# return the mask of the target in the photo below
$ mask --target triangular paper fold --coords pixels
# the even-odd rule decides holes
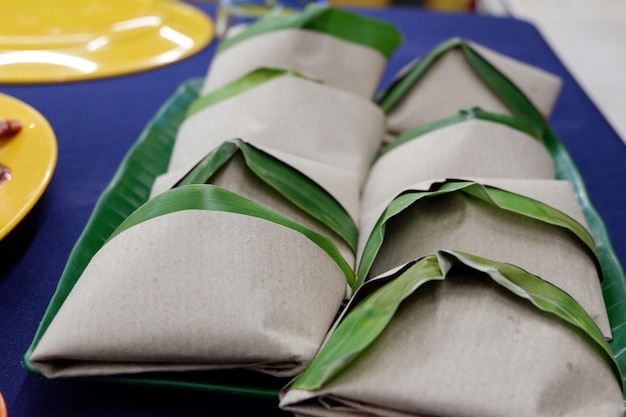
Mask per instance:
[[[491,112],[511,114],[512,110],[505,102],[506,91],[498,91],[486,83],[481,73],[467,57],[464,48],[470,49],[479,55],[498,71],[530,101],[545,119],[549,116],[556,101],[561,85],[560,79],[543,70],[513,59],[481,46],[455,39],[441,46],[422,59],[426,62],[412,82],[403,86],[403,92],[396,94],[397,98],[387,111],[390,131],[397,134],[421,124],[434,121],[455,113],[458,109],[477,106]],[[409,70],[403,76],[408,78]]]
[[[355,262],[355,254],[351,247],[356,245],[356,227],[351,223],[341,229],[349,235],[349,231],[354,231],[354,241],[348,241],[347,237],[353,237],[338,234],[330,227],[341,219],[336,215],[332,218],[327,220],[332,214],[336,214],[338,210],[332,210],[329,203],[324,212],[316,211],[317,219],[310,211],[311,207],[300,207],[307,202],[294,203],[292,196],[286,196],[269,184],[265,182],[248,167],[241,152],[237,152],[218,170],[216,174],[205,182],[220,187],[261,205],[296,222],[301,225],[332,240],[332,241],[352,268]],[[341,213],[344,221],[350,220],[345,213]],[[316,199],[323,200],[318,194],[309,196]],[[308,189],[305,191],[323,191],[318,189]],[[328,197],[322,201],[327,202]]]
[[[317,388],[312,388],[325,370],[317,368],[321,373],[304,375],[282,394],[281,407],[302,416],[329,417],[352,415],[419,416],[442,415],[492,415],[575,416],[596,415],[619,417],[623,411],[620,386],[608,355],[586,334],[559,317],[539,309],[528,301],[519,286],[509,291],[472,268],[455,268],[454,263],[443,281],[437,279],[423,284],[404,300],[380,335],[359,353],[349,359],[340,371]],[[382,302],[380,291],[372,290],[371,303]]]
[[[384,240],[370,271],[370,276],[374,277],[414,260],[441,250],[452,250],[466,252],[501,262],[513,264],[557,286],[572,296],[588,313],[608,339],[612,336],[602,295],[597,260],[586,245],[568,230],[548,224],[486,204],[466,194],[458,192],[434,197],[417,202],[387,222]],[[576,200],[569,183],[560,181],[535,181],[527,180],[508,182],[539,200],[553,201],[567,212],[579,212]],[[368,230],[371,223],[368,219],[363,221],[362,228]],[[507,181],[495,181],[506,188]]]
[[[219,211],[187,210],[155,218],[132,227],[111,240],[96,254],[33,352],[31,359],[46,376],[117,373],[129,365],[125,372],[244,367],[273,372],[290,375],[297,373],[314,355],[340,306],[346,287],[345,278],[333,260],[317,246],[298,232],[258,218]],[[292,365],[284,370],[286,362]]]
[[[371,167],[366,186],[363,191],[362,208],[364,212],[397,194],[410,185],[424,181],[445,177],[450,178],[478,177],[483,178],[497,178],[554,179],[554,162],[546,147],[533,137],[521,131],[506,125],[485,120],[469,119],[469,120],[439,128],[400,145],[381,156]]]
[[[297,166],[299,172],[311,179],[315,178],[317,183],[325,189],[331,196],[335,197],[352,219],[358,219],[360,215],[360,197],[359,188],[354,186],[359,182],[359,178],[352,172],[347,171],[340,166],[332,166],[310,159],[279,151],[263,146],[254,146],[257,148],[292,167]],[[179,171],[171,171],[157,177],[153,186],[151,198],[172,188],[187,175],[189,171],[177,170]],[[224,188],[230,189],[239,185],[234,183]],[[211,180],[210,183],[216,183],[217,180]]]
[[[375,102],[371,100],[387,60],[400,38],[390,25],[335,10],[312,8],[274,24],[259,23],[220,44],[202,87],[196,83],[194,100],[176,113],[176,124],[157,147],[149,134],[136,147],[155,147],[148,153],[131,151],[132,164],[125,161],[87,227],[107,222],[121,201],[110,197],[124,187],[132,200],[100,235],[84,234],[24,361],[28,369],[50,377],[145,374],[154,381],[188,378],[184,371],[239,368],[280,376],[301,376],[283,392],[282,406],[298,415],[344,417],[350,415],[421,416],[441,415],[618,416],[623,410],[617,369],[606,340],[612,336],[600,287],[608,243],[569,155],[546,121],[556,101],[561,81],[544,71],[461,39],[450,40],[411,66]],[[397,282],[406,293],[394,294],[396,306],[369,310],[345,333],[335,333],[366,298],[384,299],[377,290]],[[341,373],[313,365],[337,334],[358,352],[337,359]],[[441,274],[413,287],[398,279],[429,258]],[[483,278],[515,268],[529,286],[516,287]],[[461,254],[492,259],[483,270],[453,260]],[[318,387],[299,385],[313,370],[328,378]],[[391,321],[379,337],[373,333],[385,314]],[[551,287],[557,295],[551,298],[541,291],[532,294],[534,285]],[[127,178],[141,177],[142,191],[136,195]],[[141,164],[146,160],[159,159],[149,170]],[[367,345],[355,335],[374,335]],[[359,20],[358,27],[342,23]]]
[[[291,158],[287,163],[300,170],[331,193],[354,217],[358,216],[358,195],[365,180],[370,163],[378,149],[384,133],[385,125],[384,115],[373,103],[353,95],[301,78],[284,76],[265,83],[249,91],[211,106],[194,114],[181,125],[169,165],[168,172],[187,172],[210,151],[227,140],[239,138],[271,153],[280,158],[279,154]],[[328,175],[327,166],[346,172],[342,175]],[[347,180],[353,181],[349,186]]]

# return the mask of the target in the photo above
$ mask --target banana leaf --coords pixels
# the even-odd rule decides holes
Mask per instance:
[[[23,365],[28,372],[37,375],[41,373],[30,362],[30,356],[92,257],[103,245],[114,231],[131,213],[148,200],[155,178],[166,172],[179,125],[184,121],[188,107],[198,98],[204,79],[196,78],[184,82],[161,107],[151,120],[124,158],[110,182],[100,196],[86,225],[71,252],[53,295],[40,322],[32,341],[22,360]],[[198,372],[175,374],[158,373],[149,375],[102,378],[92,378],[112,382],[153,386],[199,389],[225,393],[236,393],[267,398],[276,398],[278,391],[285,384],[284,380],[255,372],[233,370],[226,372]]]
[[[559,138],[550,128],[543,117],[532,103],[518,87],[489,62],[485,59],[462,38],[453,38],[441,44],[426,56],[415,63],[402,77],[397,79],[390,87],[379,95],[377,102],[387,114],[405,97],[415,84],[429,69],[437,59],[452,49],[459,49],[480,78],[503,102],[518,122],[513,122],[521,129],[528,133],[533,132],[532,136],[540,139],[547,147],[555,162],[556,178],[569,180],[575,187],[576,194],[584,210],[588,221],[592,222],[594,217],[600,220],[587,195],[582,178],[569,154]],[[449,120],[438,122],[440,127],[446,126],[455,122],[453,118]],[[608,239],[608,234],[598,231],[596,236]],[[505,116],[502,120],[510,119]]]
[[[230,212],[260,218],[289,228],[303,234],[325,251],[337,264],[344,274],[349,285],[354,284],[354,274],[351,268],[332,242],[327,238],[261,205],[217,186],[202,184],[180,186],[165,192],[149,200],[127,217],[111,235],[109,240],[113,238],[129,228],[156,217],[183,210],[204,210]]]
[[[243,31],[232,37],[225,39],[219,44],[217,54],[236,44],[254,36],[273,31],[289,29],[304,29],[330,35],[346,41],[362,45],[377,50],[384,56],[388,58],[401,42],[401,35],[395,27],[387,22],[365,17],[342,10],[314,5],[309,5],[302,13],[291,15],[270,15],[255,22]]]
[[[166,102],[127,155],[111,182],[98,201],[87,225],[72,251],[56,291],[41,322],[34,339],[24,358],[24,366],[31,372],[38,373],[27,360],[30,353],[58,310],[87,263],[115,229],[128,215],[147,200],[154,178],[166,171],[176,131],[179,125],[185,118],[189,105],[197,99],[203,80],[197,79],[184,83],[171,99]],[[626,369],[626,334],[619,330],[619,324],[626,322],[626,309],[622,295],[626,293],[626,286],[621,266],[613,251],[602,221],[589,204],[583,206],[602,261],[605,279],[604,286],[609,314],[614,325],[614,340],[610,343],[616,353],[622,369]],[[194,375],[159,375],[136,378],[123,378],[122,382],[139,382],[143,384],[187,387],[225,392],[237,392],[274,398],[281,383],[264,379],[258,383],[257,376],[247,373],[225,383],[224,376],[213,372]],[[559,177],[572,181],[582,202],[588,201],[588,196],[573,162],[554,133],[549,130],[542,135],[562,151],[554,156],[560,169]]]
[[[396,106],[437,59],[453,48],[459,48],[478,75],[502,101],[516,118],[534,132],[533,136],[542,138],[542,142],[546,145],[554,160],[557,179],[567,180],[571,183],[595,242],[604,277],[603,294],[612,325],[614,337],[610,344],[622,369],[626,370],[626,333],[619,330],[626,320],[626,300],[623,295],[626,294],[626,276],[623,268],[613,249],[608,232],[601,217],[593,205],[581,175],[567,150],[560,139],[528,98],[506,77],[486,60],[463,39],[453,38],[441,44],[429,54],[415,63],[387,89],[378,95],[377,102],[387,114]]]
[[[394,149],[408,142],[421,136],[439,129],[469,120],[482,120],[502,124],[525,133],[545,145],[544,137],[538,134],[528,125],[523,121],[513,116],[489,112],[477,107],[462,109],[456,114],[447,118],[433,122],[423,124],[404,132],[395,139],[380,150],[376,157],[377,159]]]
[[[428,256],[414,262],[385,280],[379,289],[369,290],[365,285],[362,289],[366,294],[363,299],[351,305],[339,324],[304,373],[293,382],[290,388],[312,391],[320,389],[331,380],[351,365],[354,361],[384,330],[403,301],[427,282],[444,280],[452,267],[461,265],[482,273],[482,277],[490,279],[516,295],[527,300],[540,310],[554,315],[580,330],[597,349],[610,366],[623,389],[621,373],[609,346],[593,320],[577,302],[557,287],[513,265],[496,262],[480,257],[456,251],[441,251],[436,255]],[[375,280],[368,285],[377,285]]]
[[[122,161],[111,181],[100,196],[86,225],[71,252],[51,300],[38,327],[32,342],[23,359],[24,366],[29,372],[39,373],[29,360],[30,355],[53,319],[94,254],[100,249],[112,233],[126,218],[131,213],[149,198],[153,182],[157,176],[166,172],[179,124],[185,119],[187,108],[197,97],[202,84],[202,79],[195,79],[181,85],[173,95],[168,99],[150,122]]]
[[[189,117],[202,110],[227,99],[243,93],[281,76],[290,76],[314,80],[295,71],[270,68],[260,68],[243,77],[217,90],[207,94],[195,100],[189,107],[185,117]]]
[[[301,209],[327,226],[345,240],[353,251],[356,251],[358,230],[353,220],[337,201],[322,188],[297,170],[253,146],[239,139],[235,139],[224,143],[210,153],[202,160],[182,179],[177,183],[176,187],[192,184],[201,184],[210,183],[211,177],[237,153],[241,153],[248,168],[259,178]]]
[[[481,185],[475,182],[455,181],[449,181],[437,184],[429,191],[408,191],[395,198],[388,206],[375,225],[365,246],[358,269],[356,287],[360,286],[365,281],[384,239],[386,225],[389,220],[409,207],[421,200],[451,193],[460,192],[469,195],[495,207],[548,224],[566,229],[583,242],[593,255],[599,267],[599,258],[592,235],[581,224],[562,212],[533,199],[493,187]]]
[[[577,198],[595,241],[605,279],[604,294],[613,323],[623,323],[626,319],[626,301],[621,299],[626,290],[626,277],[623,268],[612,247],[611,241],[602,219],[591,202],[582,177],[565,146],[532,103],[519,88],[467,43],[463,38],[453,38],[441,44],[423,58],[417,61],[399,77],[384,91],[379,94],[377,101],[383,110],[388,113],[397,105],[416,83],[442,55],[455,48],[461,50],[468,62],[487,86],[498,96],[525,130],[533,132],[533,136],[541,139],[548,149],[554,160],[557,179],[568,180],[573,186]],[[625,357],[621,364],[626,369],[626,349],[626,336],[612,342],[618,354]],[[454,117],[448,121],[439,123],[441,127],[455,122]]]
[[[410,68],[403,77],[399,78],[384,92],[379,96],[378,103],[385,112],[389,113],[404,97],[413,87],[416,82],[420,79],[439,58],[451,50],[456,49],[460,50],[481,79],[502,101],[515,117],[523,121],[538,135],[543,134],[545,122],[541,115],[520,89],[474,49],[462,38],[453,38],[440,45]]]

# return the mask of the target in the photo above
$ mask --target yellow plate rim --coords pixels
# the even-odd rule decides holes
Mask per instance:
[[[31,106],[13,97],[0,93],[0,117],[19,120],[23,126],[22,131],[12,138],[4,140],[0,145],[0,162],[11,169],[11,178],[0,185],[0,209],[5,212],[0,213],[0,240],[16,227],[30,211],[39,199],[49,184],[56,165],[58,150],[55,133],[44,116]]]
[[[106,78],[140,72],[168,65],[192,56],[206,47],[214,38],[214,27],[212,19],[203,11],[192,5],[170,0],[155,0],[151,3],[153,14],[168,18],[158,26],[140,36],[126,36],[114,42],[106,56],[87,49],[86,45],[62,47],[52,44],[50,48],[19,50],[3,49],[0,43],[0,83],[11,84],[34,84],[89,80]],[[97,68],[86,72],[77,72],[71,66],[32,63],[27,58],[23,58],[25,63],[16,65],[14,58],[8,58],[9,54],[15,56],[16,52],[23,56],[25,52],[32,52],[66,57],[71,61],[79,61]],[[155,40],[161,41],[163,30],[169,29],[172,23],[175,23],[177,30],[186,40],[185,45],[171,43],[171,47],[159,50],[158,57],[145,55],[145,51],[151,48]],[[131,49],[139,51],[137,55],[120,54],[114,55],[122,48]],[[27,65],[31,67],[27,71],[23,70]]]

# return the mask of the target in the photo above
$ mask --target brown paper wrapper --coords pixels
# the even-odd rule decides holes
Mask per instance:
[[[503,210],[459,193],[435,197],[417,203],[395,217],[387,223],[385,239],[371,270],[370,276],[374,277],[415,259],[443,250],[456,250],[515,265],[557,286],[572,296],[591,316],[607,338],[612,335],[601,291],[600,278],[595,260],[588,248],[567,230]],[[583,217],[570,184],[566,181],[498,180],[481,181],[513,191],[557,208],[585,225]],[[370,230],[381,214],[372,213],[363,220],[362,230]],[[369,234],[365,232],[360,242],[361,251]],[[428,189],[423,186],[417,186],[413,189]]]
[[[354,219],[359,219],[359,194],[371,162],[380,145],[385,129],[384,115],[373,103],[351,94],[310,81],[286,76],[275,79],[249,91],[211,106],[187,119],[180,127],[168,169],[169,180],[161,180],[155,193],[163,191],[180,179],[207,154],[226,140],[239,138],[269,153],[300,171],[324,188],[345,208]]]
[[[456,113],[460,108],[477,107],[495,113],[510,114],[509,110],[493,91],[489,89],[467,62],[461,51],[452,49],[438,59],[415,85],[403,100],[388,113],[389,130],[397,135],[416,126],[441,119]],[[562,84],[559,78],[547,72],[475,44],[470,45],[513,82],[529,99],[546,119],[549,116],[558,96]]]
[[[258,218],[226,212],[187,210],[154,218],[131,228],[112,239],[95,255],[41,339],[30,359],[47,377],[94,375],[156,371],[227,368],[247,368],[277,375],[295,375],[313,357],[330,326],[343,300],[346,288],[344,275],[332,259],[320,248],[299,232]]]
[[[426,283],[404,302],[384,332],[344,371],[317,392],[290,390],[283,394],[280,406],[301,416],[335,417],[340,416],[534,416],[539,417],[570,416],[574,417],[593,416],[620,417],[624,411],[620,386],[611,369],[587,338],[564,321],[538,309],[489,280],[467,272],[459,272],[443,281]]]
[[[355,262],[355,254],[348,244],[333,231],[322,223],[306,213],[252,173],[245,163],[242,155],[238,153],[210,179],[209,183],[223,188],[255,202],[292,220],[303,226],[331,239],[349,265],[354,268]],[[175,175],[163,176],[159,177],[156,181],[169,181],[173,179],[178,180],[179,172]],[[159,183],[154,186],[160,188]]]
[[[365,98],[373,97],[386,64],[386,59],[380,52],[368,47],[346,41],[330,35],[312,31],[296,29],[285,29],[262,34],[246,40],[216,54],[210,66],[202,92],[204,94],[217,89],[261,67],[270,67],[294,70],[317,79],[332,87],[351,92]]]
[[[553,159],[545,146],[532,137],[518,130],[502,124],[481,120],[469,120],[433,131],[401,145],[385,154],[373,164],[363,191],[362,207],[364,214],[373,207],[389,200],[407,187],[426,180],[441,178],[464,178],[468,177],[493,178],[553,179],[555,175]]]

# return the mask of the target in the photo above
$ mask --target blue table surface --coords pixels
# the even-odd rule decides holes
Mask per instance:
[[[21,357],[27,349],[54,290],[70,251],[85,225],[98,197],[108,183],[123,157],[147,123],[179,84],[188,79],[204,76],[216,48],[214,42],[200,53],[176,64],[140,73],[93,81],[37,85],[0,85],[0,92],[14,96],[37,108],[50,122],[57,136],[59,155],[56,171],[47,190],[32,211],[0,244],[0,389],[7,403],[10,417],[25,416],[272,416],[289,415],[277,409],[277,400],[245,397],[194,390],[170,389],[79,380],[48,380],[28,374],[21,365]],[[518,20],[467,15],[441,14],[405,8],[359,10],[364,14],[394,23],[404,35],[404,43],[391,58],[381,84],[386,85],[401,67],[450,37],[462,36],[563,77],[563,90],[549,122],[569,150],[585,181],[590,197],[606,224],[616,252],[623,264],[626,259],[626,195],[622,192],[626,173],[626,147],[533,26]],[[215,9],[211,3],[198,6],[214,17]]]

